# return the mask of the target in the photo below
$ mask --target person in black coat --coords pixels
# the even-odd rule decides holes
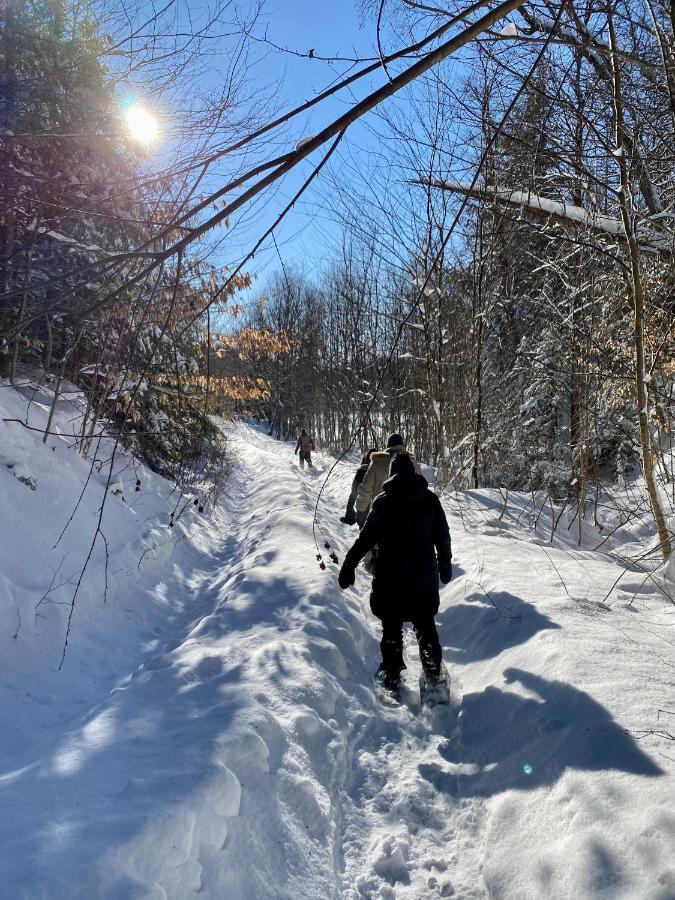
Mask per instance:
[[[376,452],[378,449],[373,447],[368,449],[363,455],[360,465],[356,472],[353,480],[345,514],[339,520],[345,524],[352,525],[357,522],[357,517],[354,504],[358,493],[358,489],[368,469],[372,453]]]
[[[354,584],[356,566],[367,552],[378,544],[370,602],[371,610],[382,622],[383,631],[381,643],[382,663],[378,672],[387,687],[396,688],[405,665],[402,650],[402,622],[412,622],[419,647],[421,661],[427,679],[432,683],[441,675],[442,653],[434,619],[439,607],[439,578],[445,584],[452,578],[451,543],[446,517],[438,497],[429,489],[426,479],[415,472],[414,464],[409,454],[400,451],[393,457],[390,467],[390,477],[384,484],[384,491],[375,499],[359,536],[347,554],[339,574],[339,585],[343,590]]]

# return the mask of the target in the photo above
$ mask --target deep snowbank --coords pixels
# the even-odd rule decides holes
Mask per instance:
[[[12,897],[225,898],[674,898],[672,605],[643,573],[628,574],[605,607],[600,603],[622,569],[611,555],[574,547],[566,536],[548,543],[544,519],[535,533],[522,510],[529,498],[514,496],[501,519],[499,495],[483,492],[449,497],[456,577],[443,591],[438,623],[450,671],[464,688],[460,719],[419,710],[415,675],[420,671],[411,643],[407,647],[409,692],[400,708],[382,707],[372,692],[379,629],[367,610],[367,576],[344,594],[336,586],[336,568],[318,569],[310,525],[321,477],[298,470],[290,448],[243,424],[228,432],[237,462],[226,496],[202,530],[196,522],[161,569],[141,574],[103,607],[91,587],[89,619],[82,618],[61,674],[49,649],[37,696],[24,697],[34,645],[27,629],[4,641],[2,882]],[[351,466],[339,466],[319,505],[320,520],[341,558],[354,534],[337,522],[351,479]],[[30,584],[29,597],[40,596],[45,565],[16,567],[11,584]],[[143,525],[167,529],[158,505],[145,513]],[[20,499],[39,495],[7,472]],[[108,538],[120,539],[132,510],[119,507],[124,517]]]
[[[179,497],[173,486],[118,447],[100,534],[87,563],[107,482],[114,441],[107,437],[94,444],[88,460],[82,459],[75,446],[81,427],[84,399],[73,386],[64,386],[46,444],[42,439],[54,395],[49,387],[24,378],[14,387],[0,379],[0,616],[2,656],[0,679],[4,714],[13,726],[5,732],[1,754],[24,753],[41,740],[41,725],[52,708],[55,722],[100,696],[100,689],[143,654],[149,629],[171,609],[169,599],[132,592],[150,572],[165,566],[175,549],[206,524],[190,507],[174,528],[167,527]],[[76,588],[71,637],[63,670],[59,673],[67,622]]]

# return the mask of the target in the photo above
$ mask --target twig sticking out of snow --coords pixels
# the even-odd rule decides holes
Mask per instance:
[[[24,464],[6,457],[0,457],[0,461],[9,469],[17,480],[26,485],[34,492],[37,488],[37,481],[35,477]]]

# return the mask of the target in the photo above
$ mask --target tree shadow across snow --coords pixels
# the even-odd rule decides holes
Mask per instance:
[[[249,571],[239,583],[225,574],[191,593],[177,576],[168,588],[185,592],[185,611],[172,630],[176,639],[157,648],[97,706],[55,736],[20,769],[0,773],[0,787],[6,814],[0,835],[6,853],[0,868],[0,880],[13,886],[16,896],[49,896],[55,898],[140,896],[144,884],[118,868],[102,885],[100,869],[108,855],[164,822],[187,822],[174,828],[178,839],[188,841],[193,819],[208,826],[208,811],[199,813],[210,794],[217,798],[227,787],[225,766],[230,766],[247,791],[266,792],[266,815],[273,820],[280,840],[266,850],[276,878],[284,882],[307,864],[287,833],[293,826],[275,790],[275,777],[287,745],[284,724],[251,695],[257,690],[263,700],[268,687],[291,685],[307,719],[316,708],[318,725],[328,714],[342,716],[336,707],[337,688],[329,694],[330,678],[313,674],[307,655],[313,647],[327,655],[324,667],[366,669],[350,630],[348,611],[343,619],[314,597],[305,596],[301,586],[270,574],[258,583]],[[237,883],[243,870],[233,868],[228,896],[266,897],[265,868],[253,868],[246,890]],[[268,761],[253,771],[249,752],[239,752],[245,763],[233,764],[231,747],[257,730]],[[232,827],[229,853],[238,854],[252,824],[244,816]],[[213,560],[232,563],[232,541]],[[332,641],[321,641],[321,623],[344,626],[325,629]],[[263,630],[270,640],[247,643],[248,638]],[[11,811],[23,809],[18,828]],[[316,636],[299,623],[314,622]],[[219,815],[228,830],[228,811]],[[289,639],[293,629],[298,632],[298,642]]]
[[[446,766],[434,763],[420,763],[419,772],[439,790],[458,796],[491,796],[510,789],[529,790],[554,784],[566,770],[593,771],[613,770],[648,777],[665,774],[600,703],[584,692],[567,683],[549,680],[523,670],[511,668],[504,672],[507,683],[517,682],[526,689],[538,695],[538,700],[494,687],[464,697],[459,739],[442,744],[439,751],[445,762],[473,768],[474,772],[448,770]]]
[[[477,593],[469,595],[464,603],[455,604],[441,611],[437,617],[441,640],[444,646],[444,657],[450,662],[462,664],[495,657],[508,648],[522,644],[540,631],[547,629],[560,629],[559,625],[538,611],[533,605],[506,591],[491,593],[494,605],[481,594]]]
[[[239,705],[237,697],[217,698],[215,690],[207,697],[189,690],[190,684],[172,665],[167,654],[165,663],[157,656],[123,685],[112,691],[106,701],[85,716],[31,764],[4,784],[3,799],[7,809],[30,807],[30,828],[20,828],[7,819],[0,830],[3,846],[12,848],[0,870],[19,896],[81,897],[101,895],[93,864],[111,847],[123,843],[174,806],[178,806],[219,771],[211,757],[214,741],[234,721]],[[131,888],[128,893],[111,891],[107,896],[133,896]],[[25,859],[33,859],[33,866],[26,867]],[[23,812],[22,825],[29,818]]]

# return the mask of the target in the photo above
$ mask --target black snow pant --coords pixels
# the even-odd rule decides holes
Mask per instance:
[[[433,615],[417,617],[412,623],[415,635],[418,643],[421,663],[425,674],[431,677],[437,676],[440,672],[442,660],[442,651]],[[403,637],[402,632],[403,620],[397,617],[388,617],[382,620],[383,635],[380,644],[383,668],[389,674],[398,676],[402,670],[406,668],[403,658]]]
[[[357,520],[356,513],[354,505],[354,501],[350,498],[347,503],[346,511],[344,516],[340,518],[342,522],[349,525],[353,525]]]
[[[306,451],[300,450],[299,453],[300,463],[300,467],[303,468],[306,461],[310,468],[312,467],[311,455],[311,451]]]

